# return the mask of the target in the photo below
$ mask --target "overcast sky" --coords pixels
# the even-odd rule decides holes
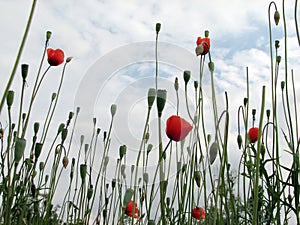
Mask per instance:
[[[82,117],[83,121],[91,121],[90,117],[96,117],[99,125],[104,130],[108,129],[110,104],[117,102],[120,115],[116,121],[123,125],[117,125],[118,130],[115,136],[116,145],[123,144],[127,139],[129,147],[135,148],[135,142],[139,140],[145,115],[144,103],[148,88],[153,86],[154,75],[153,70],[153,42],[155,38],[155,24],[159,21],[162,25],[159,39],[162,43],[160,50],[175,50],[164,56],[161,52],[162,63],[161,68],[161,88],[170,88],[175,76],[179,76],[182,88],[182,71],[186,69],[194,71],[198,68],[197,59],[194,53],[197,36],[203,36],[205,29],[210,31],[212,59],[215,63],[215,82],[221,110],[225,109],[223,104],[224,90],[228,92],[231,111],[232,126],[230,127],[231,141],[235,142],[237,133],[236,121],[238,107],[246,96],[245,69],[248,65],[251,91],[250,107],[260,108],[261,85],[270,85],[268,19],[269,0],[234,0],[228,1],[216,0],[206,1],[198,0],[182,1],[178,0],[168,1],[133,1],[67,0],[61,1],[55,0],[45,1],[39,0],[37,6],[32,25],[21,62],[30,64],[30,71],[28,81],[28,95],[33,85],[34,78],[41,57],[46,30],[53,31],[49,47],[63,49],[67,56],[73,56],[73,60],[68,66],[57,113],[55,117],[57,124],[66,120],[68,113],[76,108],[76,96],[88,96],[91,91],[86,84],[84,89],[79,88],[87,79],[93,90],[100,90],[93,94],[92,105],[92,111]],[[0,27],[1,33],[0,50],[0,63],[1,95],[7,81],[19,46],[31,5],[30,0],[0,0]],[[294,68],[296,85],[299,100],[299,62],[300,52],[296,37],[292,8],[294,1],[286,0],[289,56],[289,70]],[[48,75],[36,104],[40,107],[34,114],[38,120],[42,120],[52,92],[56,89],[62,66],[51,70]],[[271,12],[273,38],[281,41],[280,53],[284,62],[282,18],[278,27],[275,27],[273,22],[274,6]],[[164,118],[174,113],[174,102],[170,101],[168,110]],[[19,86],[20,78],[18,71],[13,87],[16,91]],[[95,77],[93,69],[99,69],[96,82],[88,80]],[[105,67],[105,60],[109,60],[110,65],[115,66],[115,70]],[[275,1],[282,15],[281,1]],[[171,88],[167,97],[174,98]],[[282,71],[279,76],[279,81],[285,78]],[[235,155],[236,143],[230,154]],[[205,84],[209,86],[208,77]],[[270,94],[269,86],[266,93]],[[268,100],[267,107],[271,107]],[[208,99],[210,94],[207,88]],[[140,49],[138,43],[142,43]]]

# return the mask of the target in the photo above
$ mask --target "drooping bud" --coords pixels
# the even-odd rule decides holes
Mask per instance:
[[[218,151],[218,144],[216,141],[211,145],[210,149],[209,154],[210,152],[210,164],[212,165],[214,162],[216,158]]]
[[[155,99],[156,95],[156,90],[154,88],[150,88],[148,91],[148,107],[149,111],[151,109]]]
[[[277,27],[278,23],[279,25],[280,15],[279,11],[276,10],[274,14],[274,20]]]
[[[201,185],[201,175],[200,171],[194,171],[194,179],[198,187],[202,186]]]
[[[69,160],[67,156],[64,156],[62,162],[64,168],[66,168],[68,165]]]
[[[65,126],[65,124],[63,123],[61,123],[58,128],[57,134],[61,133]]]
[[[21,73],[23,80],[24,83],[26,79],[27,78],[29,65],[27,64],[22,64],[21,67]]]
[[[185,84],[186,86],[188,82],[189,82],[191,74],[191,72],[187,70],[185,70],[183,74],[184,82],[185,80]]]
[[[243,139],[242,141],[242,136],[239,134],[238,133],[237,140],[237,141],[239,149],[241,149],[242,143]]]
[[[157,104],[158,116],[161,117],[162,113],[163,110],[166,102],[167,95],[167,91],[166,90],[162,90],[161,89],[157,90]]]
[[[128,188],[125,193],[124,196],[123,201],[123,205],[126,206],[127,206],[130,201],[131,200],[134,193],[134,191],[132,189]]]

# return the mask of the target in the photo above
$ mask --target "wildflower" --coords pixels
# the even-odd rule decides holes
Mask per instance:
[[[50,65],[51,66],[57,66],[63,63],[64,61],[64,53],[61,49],[57,49],[55,50],[51,48],[48,48],[47,50],[48,62]]]
[[[248,134],[249,138],[251,142],[252,143],[256,142],[258,139],[258,135],[259,129],[257,127],[253,127],[249,129]]]
[[[130,200],[130,201],[127,205],[125,209],[125,214],[130,217],[135,217],[133,218],[139,219],[140,217],[138,215],[139,210],[138,209],[137,204],[132,200]]]
[[[204,220],[205,218],[205,211],[204,209],[200,207],[195,207],[197,208],[192,209],[192,217],[196,219],[197,220]]]
[[[192,125],[188,122],[182,118],[178,116],[172,115],[174,116],[169,117],[166,124],[166,133],[168,137],[172,140],[177,142],[183,140],[189,133],[192,129]]]
[[[198,37],[196,42],[197,46],[195,51],[197,56],[201,55],[205,55],[209,52],[210,46],[210,39],[207,37],[203,37],[205,38]]]

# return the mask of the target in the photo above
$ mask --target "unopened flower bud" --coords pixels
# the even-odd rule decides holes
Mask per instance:
[[[209,31],[207,30],[206,29],[204,33],[206,38],[209,37]]]
[[[110,112],[111,110],[111,116],[114,117],[116,113],[117,107],[117,105],[116,104],[112,104],[111,107]]]
[[[214,63],[213,62],[209,62],[208,65],[210,71],[213,72],[214,70]]]
[[[45,163],[44,162],[40,162],[39,165],[39,170],[42,171],[43,171],[44,167],[45,167]]]
[[[160,23],[156,23],[156,33],[158,34],[161,28],[161,24]]]
[[[65,126],[65,124],[63,123],[61,123],[58,128],[57,134],[61,133]]]
[[[80,167],[80,174],[82,181],[84,181],[86,177],[87,169],[87,165],[85,164],[81,164]]]
[[[156,90],[154,88],[150,88],[148,91],[148,109],[152,109],[151,108],[153,104],[156,96]]]
[[[39,128],[39,124],[40,123],[36,122],[34,124],[34,134],[35,136],[38,132]]]
[[[63,129],[61,134],[62,142],[64,142],[66,138],[68,133],[68,129],[66,128],[64,129]]]
[[[179,85],[177,76],[175,79],[174,86],[175,90],[178,91]]]
[[[14,91],[10,90],[9,92],[8,90],[6,101],[7,99],[7,105],[9,109],[10,109],[13,103],[14,97]]]
[[[244,106],[245,108],[248,103],[248,98],[244,98],[243,104],[244,102]]]
[[[64,156],[62,162],[64,168],[66,168],[68,165],[69,160],[67,156]]]
[[[124,155],[125,155],[127,150],[127,146],[125,145],[121,145],[123,146],[120,146],[119,151],[119,155],[121,161]]]
[[[56,93],[52,93],[51,97],[51,101],[54,101],[57,95]]]
[[[198,87],[198,81],[194,81],[194,88],[197,89]]]
[[[88,188],[87,195],[87,199],[90,200],[93,195],[93,186],[91,185],[92,186]]]
[[[183,75],[185,83],[186,86],[187,84],[188,83],[190,79],[191,73],[191,72],[187,70],[185,71],[184,71]]]
[[[25,148],[26,144],[26,140],[22,138],[16,138],[15,147],[14,156],[14,160],[16,164],[20,161],[24,153]]]
[[[143,175],[143,179],[146,184],[148,184],[149,177],[148,173],[145,172]]]
[[[281,84],[281,89],[284,90],[285,86],[285,81],[282,81]]]
[[[242,136],[239,134],[238,133],[237,140],[237,141],[239,149],[241,149],[242,142],[243,140],[242,141]]]
[[[38,159],[41,153],[41,152],[43,145],[42,143],[36,143],[35,146],[35,153],[34,154],[36,155],[34,155],[36,159]]]
[[[29,65],[27,64],[22,64],[21,67],[21,73],[23,80],[24,83],[26,79],[27,78]]]
[[[280,46],[280,45],[279,42],[280,44],[279,40],[275,40],[275,47],[277,50]]]
[[[276,62],[279,64],[281,61],[281,56],[277,56],[276,58]]]
[[[116,185],[116,179],[114,179],[116,178],[112,179],[112,189],[114,189]]]
[[[151,145],[150,143],[147,147],[147,155],[150,153],[153,147],[152,143]]]
[[[157,104],[158,116],[161,117],[162,113],[163,110],[166,102],[167,95],[167,91],[166,90],[162,90],[161,89],[157,90]]]
[[[277,27],[278,23],[279,25],[280,15],[279,11],[276,10],[274,14],[274,20]]]
[[[201,185],[201,175],[200,171],[194,171],[194,179],[198,187],[202,186]]]
[[[72,57],[67,57],[66,62],[67,63],[72,62],[70,61],[74,58]]]
[[[270,109],[267,109],[266,112],[267,117],[269,120],[270,115],[270,111],[271,113]]]
[[[52,33],[51,31],[47,31],[46,34],[46,38],[47,42],[51,37]]]

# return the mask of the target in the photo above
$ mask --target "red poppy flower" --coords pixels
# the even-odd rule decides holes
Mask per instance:
[[[200,207],[195,207],[197,208],[192,209],[192,217],[196,219],[197,220],[204,220],[205,218],[205,211],[204,209]]]
[[[192,129],[192,125],[188,122],[182,118],[178,116],[172,115],[174,116],[169,117],[166,123],[166,133],[168,137],[172,140],[177,142],[183,140],[189,133]]]
[[[55,50],[51,48],[49,48],[47,49],[48,63],[52,66],[57,66],[63,63],[64,61],[64,53],[61,49],[57,49]]]
[[[197,56],[201,55],[205,55],[209,52],[210,46],[210,39],[207,37],[203,37],[205,38],[198,37],[196,43],[197,45],[196,50],[196,54]]]
[[[137,205],[132,199],[127,205],[125,209],[125,214],[130,217],[135,217],[133,218],[139,219],[140,217],[138,215],[139,210],[138,209]]]
[[[248,132],[249,138],[252,143],[256,142],[258,139],[258,135],[259,129],[257,127],[254,127],[250,128]]]

